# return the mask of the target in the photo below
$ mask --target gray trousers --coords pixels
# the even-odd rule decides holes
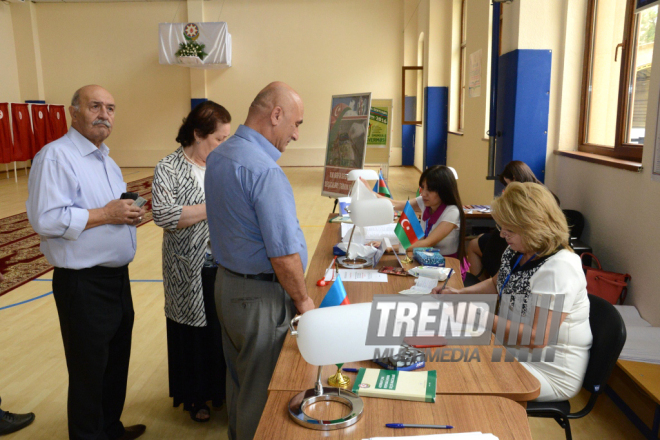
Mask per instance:
[[[227,365],[227,399],[229,422],[229,437],[233,440],[252,440],[255,433],[268,397],[268,386],[284,341],[290,320],[295,316],[296,310],[291,299],[279,283],[247,279],[231,274],[219,266],[215,286],[216,306],[222,330],[222,336],[225,360]]]

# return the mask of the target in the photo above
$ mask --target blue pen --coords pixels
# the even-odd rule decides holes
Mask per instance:
[[[357,373],[359,370],[355,368],[343,368],[342,370],[346,372]]]
[[[422,428],[445,429],[453,429],[453,426],[449,425],[435,425],[415,424],[389,423],[391,424],[386,424],[385,426],[389,428],[398,428],[396,429],[405,428]]]

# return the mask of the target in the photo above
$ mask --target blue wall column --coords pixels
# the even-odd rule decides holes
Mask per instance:
[[[520,160],[528,164],[538,179],[543,183],[546,161],[548,121],[549,116],[550,82],[552,55],[551,50],[522,50],[518,49],[503,55],[499,58],[497,94],[497,115],[496,130],[497,140],[495,162],[495,172],[498,176],[511,160]],[[498,182],[495,186],[495,194],[501,193],[502,185]]]
[[[402,165],[407,166],[414,166],[415,141],[415,133],[416,125],[402,125]],[[405,120],[415,121],[416,117],[416,96],[405,96]]]
[[[191,110],[193,109],[198,105],[209,100],[206,98],[192,98],[191,101]]]
[[[425,103],[423,124],[424,132],[424,153],[423,170],[434,165],[446,165],[447,161],[448,112],[448,87],[426,87],[424,90]]]

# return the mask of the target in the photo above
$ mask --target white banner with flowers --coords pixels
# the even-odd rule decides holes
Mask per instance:
[[[160,48],[159,59],[160,64],[172,64],[200,68],[222,68],[231,66],[231,36],[228,32],[227,22],[206,22],[202,23],[159,23]]]

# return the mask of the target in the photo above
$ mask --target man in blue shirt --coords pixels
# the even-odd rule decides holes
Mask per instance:
[[[69,109],[72,120],[71,128],[66,135],[44,147],[35,157],[28,183],[29,195],[26,205],[29,222],[41,238],[41,250],[54,267],[53,290],[59,317],[69,375],[68,402],[69,439],[135,439],[145,431],[144,424],[125,428],[120,420],[125,399],[134,316],[127,265],[133,260],[136,249],[136,226],[146,210],[133,205],[133,200],[119,200],[126,187],[120,169],[108,155],[109,149],[103,142],[110,134],[113,128],[115,105],[112,95],[100,86],[86,86],[75,92]]]
[[[217,309],[223,332],[223,345],[227,369],[227,397],[229,417],[229,435],[232,440],[249,440],[253,438],[267,399],[267,389],[290,322],[296,311],[303,313],[315,307],[306,290],[304,272],[307,262],[307,247],[298,221],[292,188],[282,169],[276,163],[290,141],[298,140],[298,128],[303,121],[303,104],[298,94],[286,84],[274,81],[261,91],[251,104],[246,122],[237,129],[236,133],[208,156],[205,182],[207,213],[213,254],[219,262],[215,291]]]

